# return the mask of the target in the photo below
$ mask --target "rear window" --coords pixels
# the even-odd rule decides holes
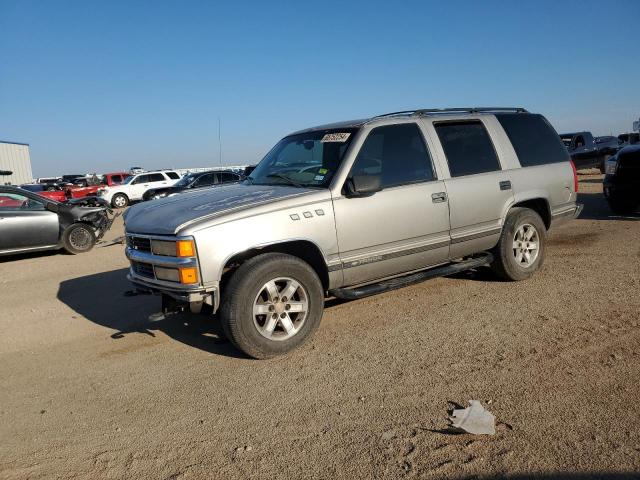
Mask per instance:
[[[542,165],[569,161],[570,157],[565,147],[571,145],[571,137],[560,138],[548,121],[541,114],[519,114],[499,114],[495,115],[505,131],[514,148],[522,167]]]

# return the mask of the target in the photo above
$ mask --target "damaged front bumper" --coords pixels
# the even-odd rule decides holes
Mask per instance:
[[[142,252],[127,247],[125,251],[131,265],[127,277],[134,287],[137,293],[162,295],[168,297],[180,304],[189,304],[192,310],[196,309],[203,304],[210,305],[216,311],[220,303],[218,285],[183,284],[158,279],[155,274],[155,267],[197,266],[197,262],[192,259],[182,259],[155,255],[150,253]]]

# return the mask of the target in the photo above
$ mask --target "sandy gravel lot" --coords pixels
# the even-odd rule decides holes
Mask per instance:
[[[160,308],[157,297],[124,297],[126,262],[121,245],[102,247],[86,255],[43,254],[0,260],[0,478],[143,478],[166,479],[221,478],[427,478],[576,473],[583,478],[607,472],[618,478],[640,477],[640,217],[612,216],[601,194],[601,176],[582,176],[580,201],[586,205],[582,218],[559,228],[551,235],[545,267],[533,279],[520,283],[501,283],[482,272],[435,280],[354,302],[329,302],[322,325],[310,344],[288,356],[263,362],[244,358],[219,336],[215,323],[203,316],[185,315],[150,324],[147,316]],[[464,403],[480,398],[497,417],[498,433],[492,437],[448,434],[445,430],[449,402]],[[110,237],[123,233],[119,223]]]

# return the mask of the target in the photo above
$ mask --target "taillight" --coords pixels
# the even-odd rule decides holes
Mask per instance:
[[[574,190],[577,194],[579,190],[579,185],[577,172],[576,167],[573,161],[571,159],[570,162],[573,173],[574,181]]]

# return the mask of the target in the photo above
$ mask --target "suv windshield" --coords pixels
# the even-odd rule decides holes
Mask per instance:
[[[285,137],[266,155],[247,179],[248,183],[258,185],[289,185],[301,187],[313,187],[326,188],[340,165],[357,129],[341,129],[339,130],[319,130]]]

